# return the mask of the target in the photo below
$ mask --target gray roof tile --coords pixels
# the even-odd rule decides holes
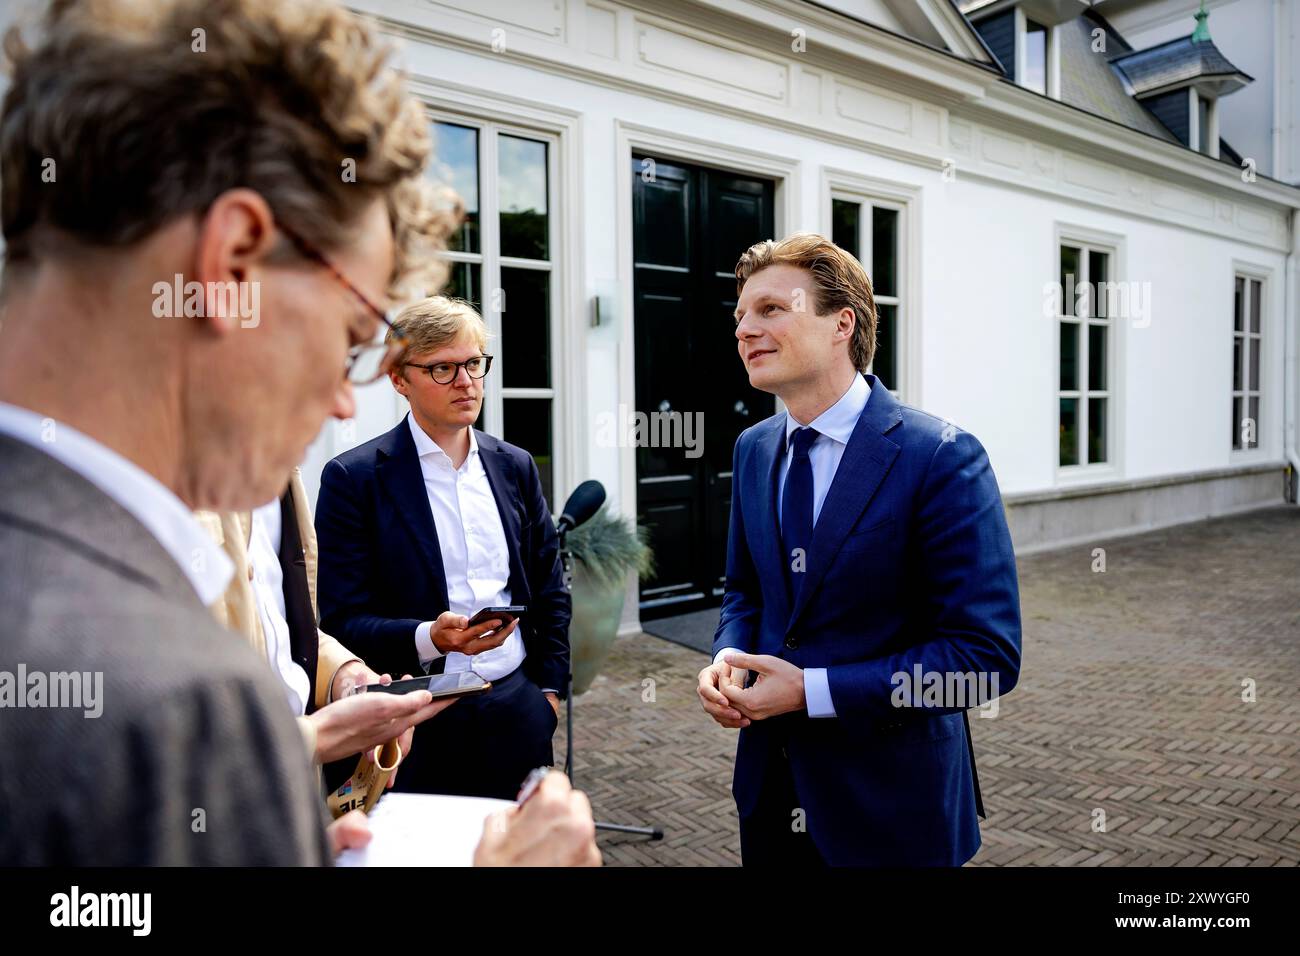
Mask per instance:
[[[1117,56],[1112,62],[1124,73],[1138,96],[1173,85],[1201,78],[1238,76],[1247,83],[1252,79],[1230,63],[1210,40],[1196,41],[1188,36],[1147,49]]]

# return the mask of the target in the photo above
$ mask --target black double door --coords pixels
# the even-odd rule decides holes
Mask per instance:
[[[739,432],[773,413],[775,398],[751,387],[737,351],[733,313],[737,302],[734,268],[742,252],[755,242],[774,237],[773,181],[639,154],[633,157],[635,412],[644,416],[636,454],[638,522],[649,528],[656,564],[655,576],[641,580],[641,617],[648,618],[716,605],[722,597],[731,493],[732,450]]]

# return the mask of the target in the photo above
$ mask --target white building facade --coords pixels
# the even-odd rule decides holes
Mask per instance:
[[[494,334],[484,427],[534,452],[556,510],[579,481],[596,477],[608,489],[611,508],[653,526],[660,578],[630,584],[625,629],[646,614],[704,606],[719,599],[733,435],[770,412],[773,400],[747,387],[733,340],[731,268],[750,241],[806,230],[827,234],[856,253],[873,277],[883,317],[877,373],[901,398],[975,434],[989,451],[1020,552],[1295,500],[1300,227],[1297,175],[1293,86],[1300,4],[1210,4],[1210,28],[1235,35],[1232,7],[1264,8],[1281,23],[1255,33],[1268,63],[1249,63],[1250,51],[1223,52],[1271,96],[1249,114],[1284,114],[1263,133],[1248,125],[1241,148],[1261,153],[1251,170],[1054,98],[1063,83],[1048,43],[1043,94],[1013,80],[957,6],[940,0],[845,0],[830,7],[788,0],[702,0],[648,3],[598,0],[355,0],[402,41],[413,88],[425,103],[437,137],[438,177],[458,188],[473,214],[454,251],[454,291],[478,302]],[[326,426],[302,468],[311,494],[328,458],[391,427],[406,409],[383,382],[360,391],[356,420]],[[1117,18],[1142,23],[1152,43],[1192,32],[1195,3],[1146,5],[1115,0]],[[632,414],[678,413],[677,448],[639,449],[626,439]],[[1020,4],[1019,23],[1079,15],[1068,3]],[[1216,117],[1225,142],[1240,125],[1226,96]]]

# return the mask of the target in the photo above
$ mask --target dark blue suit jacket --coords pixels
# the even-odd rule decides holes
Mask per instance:
[[[900,404],[873,374],[865,376],[872,392],[844,453],[816,524],[804,580],[793,608],[786,591],[775,493],[786,448],[784,412],[746,429],[735,445],[726,592],[714,646],[779,656],[802,668],[826,668],[836,718],[811,719],[803,712],[754,723],[740,731],[733,786],[739,814],[746,818],[755,809],[774,735],[782,737],[808,830],[824,859],[835,865],[960,865],[974,854],[980,845],[972,770],[961,707],[896,707],[892,704],[898,672],[985,673],[996,674],[1000,693],[1011,691],[1019,672],[1021,636],[1017,570],[997,484],[984,449],[974,437],[925,412]]]
[[[344,643],[377,672],[421,674],[414,636],[418,624],[434,620],[449,607],[441,550],[415,445],[405,418],[394,429],[331,460],[323,470],[316,512],[316,528],[319,546],[318,599],[322,629]],[[519,624],[525,648],[524,673],[540,687],[566,692],[569,661],[570,598],[564,587],[556,533],[533,458],[525,450],[477,431],[480,454],[502,521],[509,553],[511,603],[529,607]]]

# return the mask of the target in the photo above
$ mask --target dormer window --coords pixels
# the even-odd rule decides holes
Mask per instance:
[[[1187,148],[1217,159],[1220,155],[1219,100],[1252,82],[1252,78],[1231,64],[1212,42],[1207,23],[1209,15],[1203,4],[1195,18],[1197,25],[1192,34],[1143,50],[1129,52],[1112,60],[1112,65],[1122,74],[1134,96]]]
[[[963,0],[959,5],[1006,72],[1008,78],[1024,88],[1060,100],[1060,25],[1078,17],[1089,5],[1083,0]]]
[[[1022,52],[1019,72],[1021,85],[1038,93],[1047,95],[1048,57],[1049,33],[1048,28],[1026,17],[1024,25]]]

